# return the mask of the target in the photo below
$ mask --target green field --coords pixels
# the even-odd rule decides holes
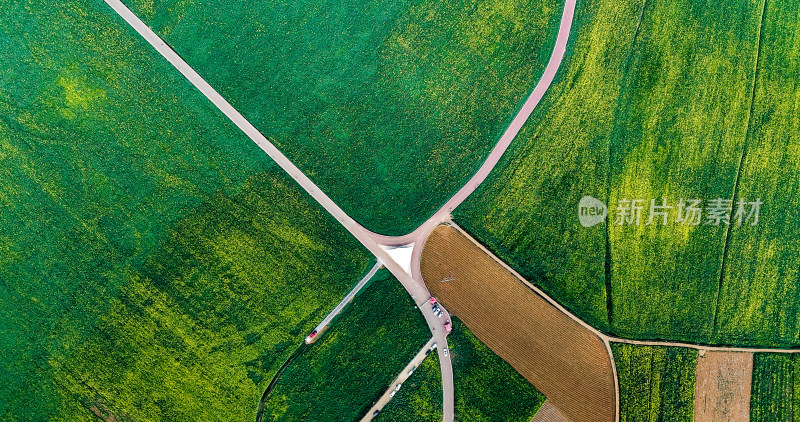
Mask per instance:
[[[796,14],[796,5],[768,5],[762,20],[763,2],[755,0],[709,6],[699,1],[628,1],[580,2],[566,59],[551,89],[487,182],[456,213],[456,220],[520,272],[592,325],[619,336],[635,338],[664,338],[705,343],[782,346],[797,344],[798,330],[796,283],[798,258],[791,249],[800,227],[790,216],[798,203],[796,83],[782,83],[797,74],[796,55],[797,23],[785,26]],[[706,225],[707,213],[698,226],[675,223],[680,198],[733,198],[732,226]],[[589,228],[580,227],[577,216],[577,201],[586,194],[602,199],[610,207],[609,223]],[[736,200],[753,201],[759,197],[764,201],[759,226],[735,225]],[[621,199],[644,199],[641,224],[616,225],[616,210]],[[659,203],[663,197],[673,207],[668,225],[647,224],[651,198]]]
[[[357,3],[317,0],[254,3],[245,1],[128,0],[127,4],[294,162],[345,211],[368,228],[384,234],[403,234],[416,228],[452,195],[477,169],[540,76],[553,45],[561,13],[562,0],[549,0],[532,3],[520,0],[460,1],[406,0],[393,2],[367,1]]]
[[[318,319],[364,274],[370,257],[344,230],[269,162],[268,158],[186,83],[178,73],[117,19],[103,3],[76,0],[57,5],[41,1],[1,1],[0,27],[0,158],[0,385],[0,419],[11,421],[97,421],[89,409],[116,415],[118,420],[167,421],[203,420],[252,421],[265,382]]]
[[[387,270],[380,270],[371,286],[361,293],[328,330],[322,333],[322,337],[289,365],[267,398],[264,407],[264,421],[342,421],[357,420],[364,415],[411,359],[430,338],[430,333],[421,314],[401,285]]]
[[[641,346],[613,343],[612,348],[619,378],[620,422],[692,422],[694,418],[694,402],[697,354],[697,350],[682,348]]]
[[[736,198],[759,198],[764,201],[764,210],[758,226],[731,230],[718,306],[717,335],[720,341],[753,342],[782,346],[797,345],[800,328],[798,277],[800,256],[797,252],[797,241],[800,237],[800,222],[795,211],[800,207],[800,86],[798,79],[800,61],[800,23],[797,19],[800,9],[798,2],[768,2],[766,6],[751,121]]]
[[[373,420],[379,422],[432,422],[442,420],[442,394],[441,373],[437,353],[431,353],[408,379],[403,383],[403,387],[381,411],[380,415]]]
[[[800,359],[795,355],[756,353],[754,357],[750,409],[751,422],[763,422],[784,421],[788,422],[800,420]]]
[[[581,196],[593,193],[604,196],[608,171],[607,145],[624,66],[622,62],[629,53],[642,3],[616,1],[590,2],[578,1],[570,39],[564,61],[550,89],[488,179],[455,213],[456,221],[522,274],[596,327],[608,328],[605,270],[605,236],[602,230],[584,230],[575,221],[573,209]]]

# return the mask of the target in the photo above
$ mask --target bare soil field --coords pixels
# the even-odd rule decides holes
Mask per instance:
[[[546,401],[539,410],[531,422],[572,422],[564,416],[550,401]]]
[[[574,422],[614,422],[616,401],[614,377],[609,354],[604,343],[593,333],[559,310],[508,271],[470,239],[452,227],[444,225],[435,229],[424,245],[421,262],[421,273],[428,288],[449,311],[459,317],[477,337],[533,384],[565,416]]]
[[[716,352],[706,351],[702,356],[698,356],[695,397],[695,422],[710,422],[715,421],[746,422],[750,420],[750,407],[751,383],[753,364],[753,354],[738,352]]]

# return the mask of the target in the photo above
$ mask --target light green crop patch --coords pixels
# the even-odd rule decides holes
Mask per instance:
[[[62,115],[67,118],[74,118],[77,113],[84,112],[93,108],[103,106],[97,103],[106,99],[106,93],[104,89],[91,86],[86,77],[81,77],[75,74],[70,74],[59,77],[58,84],[64,91],[64,99],[66,103],[66,107],[59,110]]]

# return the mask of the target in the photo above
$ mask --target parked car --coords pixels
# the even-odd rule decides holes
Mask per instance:
[[[377,416],[380,412],[380,410],[375,410],[373,414],[373,417]]]
[[[448,349],[444,348],[446,349],[443,349],[443,353],[446,358],[448,355]]]
[[[397,391],[401,388],[402,384],[403,383],[398,383],[395,388],[395,391]]]
[[[416,369],[418,367],[414,367],[408,372],[408,376],[412,375]]]
[[[396,393],[397,391],[396,390],[392,390],[390,393],[390,397],[393,397]]]

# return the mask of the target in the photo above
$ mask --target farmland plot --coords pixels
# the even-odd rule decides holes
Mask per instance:
[[[252,421],[263,384],[288,354],[287,345],[295,343],[358,280],[369,263],[368,253],[284,174],[141,39],[123,26],[102,2],[78,0],[55,3],[36,0],[0,2],[0,178],[0,419],[11,421],[98,421],[97,415],[142,421]]]
[[[392,381],[431,337],[424,319],[403,287],[386,269],[378,271],[372,285],[365,289],[324,333],[322,337],[291,363],[279,380],[265,402],[263,421],[301,421],[334,422],[359,420],[390,385]]]
[[[568,417],[575,422],[590,422],[613,421],[615,412],[615,389],[610,357],[603,342],[593,333],[561,312],[509,272],[462,233],[450,226],[439,226],[428,238],[423,249],[421,271],[429,290],[485,344],[527,379]]]
[[[613,351],[619,379],[620,397],[620,422],[694,422],[694,413],[695,383],[697,360],[697,352],[692,349],[644,346],[624,344],[612,344]]]
[[[731,227],[719,300],[716,336],[717,340],[745,344],[759,344],[781,347],[797,345],[800,337],[800,292],[798,288],[800,261],[797,245],[800,234],[800,219],[796,218],[800,205],[800,84],[798,74],[800,67],[800,23],[797,19],[800,9],[798,2],[767,2],[764,14],[764,20],[750,128],[747,137],[736,198],[759,198],[764,202],[762,215],[757,226]]]
[[[793,421],[800,421],[800,360],[797,355],[756,353],[754,357],[750,413],[752,422]]]
[[[716,421],[741,422],[750,422],[750,409],[751,383],[753,364],[753,353],[707,351],[698,355],[696,377],[695,410],[695,422],[712,422]]]

